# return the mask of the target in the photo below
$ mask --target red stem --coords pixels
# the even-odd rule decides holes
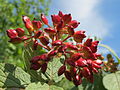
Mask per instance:
[[[24,41],[28,40],[34,37],[35,36],[32,36],[26,39],[24,39]]]
[[[67,39],[71,37],[72,36],[67,36],[64,40],[63,38],[63,42],[67,40]]]
[[[48,24],[47,26],[50,28],[53,28]]]
[[[38,45],[48,50],[50,50],[48,48],[39,43],[38,44]]]

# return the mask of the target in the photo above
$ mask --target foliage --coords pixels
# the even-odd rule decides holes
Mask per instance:
[[[71,82],[64,78],[60,79],[59,81],[55,82],[53,80],[47,79],[50,78],[45,76],[47,75],[40,73],[42,72],[38,71],[35,73],[37,74],[33,73],[33,70],[29,70],[31,71],[33,75],[32,76],[29,72],[27,73],[22,69],[11,64],[8,64],[0,63],[0,88],[7,88],[11,90],[11,88],[21,88],[27,90],[119,90],[120,78],[120,71],[116,71],[115,73],[108,73],[103,71],[98,74],[94,74],[94,84],[90,83],[85,79],[82,80],[82,84],[77,87]],[[55,63],[56,64],[61,64],[56,62],[61,60],[58,58],[54,58],[57,59],[53,61],[56,61],[52,63],[51,61],[47,67],[51,69],[46,72],[49,74],[52,72],[53,69],[53,72],[57,70],[55,69],[60,67],[56,67]],[[54,77],[56,77],[56,74],[55,74],[51,76]],[[29,51],[30,54],[33,55],[32,52]],[[29,48],[25,48],[27,49],[29,50]],[[55,81],[58,79],[54,79]],[[35,52],[34,53],[35,55]],[[63,57],[62,58],[63,60]]]
[[[111,90],[120,90],[120,71],[117,71],[117,72],[106,75],[103,79],[103,83],[106,89]]]
[[[86,79],[83,79],[82,84],[79,86],[78,87],[74,86],[75,85],[64,78],[59,82],[55,84],[60,87],[61,87],[65,90],[106,90],[104,86],[103,85],[102,81],[103,77],[100,73],[99,75],[94,75],[94,83],[93,84],[89,83]]]
[[[25,90],[63,90],[63,88],[53,85],[50,85],[49,87],[49,85],[45,83],[43,84],[40,82],[35,82],[37,83],[32,83],[27,86]]]
[[[23,88],[27,85],[31,83],[31,79],[30,75],[23,70],[19,67],[17,67],[11,64],[8,64],[0,63],[0,87],[5,88],[6,87],[10,87],[8,88],[12,87]]]

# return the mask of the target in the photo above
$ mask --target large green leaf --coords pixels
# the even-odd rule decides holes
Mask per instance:
[[[63,75],[60,76],[59,77],[57,73],[59,68],[63,65],[60,60],[60,58],[54,57],[53,60],[48,63],[48,68],[46,72],[48,75],[50,79],[51,80],[56,82],[60,81],[63,77]]]
[[[71,82],[69,81],[65,78],[62,79],[62,80],[55,84],[60,87],[61,87],[65,90],[71,90],[73,86],[73,89],[75,85]]]
[[[106,89],[107,88],[109,90],[120,90],[120,71],[118,71],[118,72],[106,75],[103,79],[103,83]]]
[[[8,87],[6,88],[13,87],[21,87],[21,88],[26,86],[27,85],[31,83],[31,78],[29,74],[28,74],[23,70],[19,67],[17,67],[11,64],[8,64],[0,63],[0,87],[6,87],[4,88]]]
[[[49,85],[51,86],[47,85],[49,84],[38,82],[34,83],[32,83],[27,86],[25,90],[63,90],[63,88],[53,85]]]
[[[51,85],[49,90],[63,90],[63,88],[53,85]]]

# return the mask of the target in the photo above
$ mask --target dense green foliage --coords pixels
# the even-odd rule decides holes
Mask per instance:
[[[102,74],[96,75],[94,75],[94,82],[93,84],[88,82],[87,80],[83,79],[82,84],[77,87],[71,82],[64,78],[57,82],[49,82],[48,84],[43,81],[37,80],[37,81],[32,78],[34,77],[30,75],[23,70],[19,67],[17,67],[11,64],[8,64],[0,63],[0,89],[1,87],[4,88],[22,88],[26,90],[107,90],[105,89],[110,90],[118,90],[120,89],[119,85],[120,81],[120,71],[115,72],[117,73],[108,74],[106,73],[104,77]],[[47,80],[46,77],[43,76],[43,74],[39,74],[42,78]],[[56,77],[54,74],[52,77]],[[53,63],[49,64],[52,65],[52,64]],[[40,79],[39,77],[38,79]]]

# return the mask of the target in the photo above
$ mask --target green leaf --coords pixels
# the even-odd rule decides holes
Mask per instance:
[[[56,84],[57,86],[61,87],[65,90],[83,90],[83,86],[81,85],[80,84],[77,88],[73,83],[73,82],[70,81],[65,78],[64,77],[61,81]]]
[[[62,80],[55,84],[60,87],[61,87],[65,90],[71,90],[73,86],[74,88],[75,85],[71,82],[69,81],[65,78],[62,79]]]
[[[4,88],[8,87],[6,88],[13,87],[21,87],[19,88],[24,87],[27,85],[31,83],[31,78],[29,74],[28,74],[23,70],[19,67],[17,67],[11,64],[8,64],[0,63],[0,87],[6,87]]]
[[[25,90],[47,90],[49,87],[49,85],[44,83],[42,85],[41,82],[35,82],[37,83],[32,83],[27,86]]]
[[[48,68],[46,72],[48,75],[51,81],[52,80],[56,82],[60,81],[63,77],[63,76],[64,75],[58,76],[58,72],[57,74],[59,68],[63,65],[60,60],[60,58],[58,58],[54,57],[53,60],[48,63]]]
[[[104,77],[103,79],[103,83],[106,89],[111,90],[120,90],[120,71],[118,71],[115,73],[109,74]]]
[[[32,83],[27,86],[25,90],[63,90],[63,88],[53,85],[49,85],[51,86],[47,85],[49,84],[38,82],[34,83]]]
[[[49,90],[63,90],[63,88],[53,85],[51,85]]]

